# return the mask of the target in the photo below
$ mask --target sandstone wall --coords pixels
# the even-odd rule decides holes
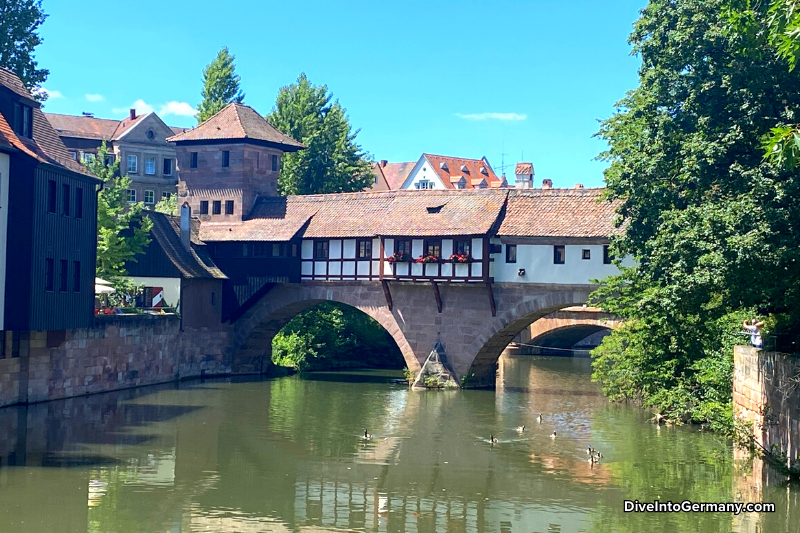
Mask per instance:
[[[0,406],[38,402],[159,383],[197,376],[231,374],[231,362],[228,351],[230,331],[228,327],[188,329],[180,332],[180,318],[173,316],[133,315],[97,316],[93,327],[62,332],[25,332],[21,334],[19,356],[0,359]]]
[[[768,450],[774,444],[793,461],[800,457],[800,361],[781,353],[761,351],[749,346],[736,346],[734,350],[734,386],[733,399],[736,416],[752,425],[756,440]]]

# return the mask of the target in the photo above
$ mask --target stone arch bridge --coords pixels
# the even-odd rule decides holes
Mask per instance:
[[[339,282],[306,282],[299,284],[277,284],[234,322],[233,351],[233,372],[262,372],[271,356],[271,341],[275,334],[299,312],[324,301],[333,301],[357,308],[377,321],[392,335],[410,370],[418,371],[438,339],[443,344],[449,364],[457,380],[469,375],[469,386],[490,387],[494,385],[497,358],[511,341],[534,321],[566,307],[584,304],[594,287],[589,285],[495,283],[491,285],[462,283],[441,284],[435,292],[430,285],[410,282],[393,282],[390,288],[378,281],[343,281]]]

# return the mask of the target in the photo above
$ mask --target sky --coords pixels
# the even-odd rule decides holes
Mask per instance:
[[[515,162],[533,161],[537,180],[552,178],[555,187],[602,186],[605,163],[593,160],[606,146],[594,136],[601,120],[612,115],[615,103],[638,84],[639,59],[631,55],[627,40],[645,0],[417,1],[235,1],[185,0],[152,1],[42,0],[48,18],[39,31],[45,42],[36,49],[36,60],[51,73],[43,86],[50,94],[44,110],[55,113],[79,114],[86,111],[103,118],[123,118],[131,107],[156,112],[171,126],[194,126],[194,110],[201,99],[202,70],[224,45],[234,54],[246,103],[264,115],[272,109],[278,90],[305,72],[313,84],[325,84],[346,109],[360,143],[376,160],[415,161],[424,153],[471,158],[487,157],[498,175],[504,171],[512,183]]]

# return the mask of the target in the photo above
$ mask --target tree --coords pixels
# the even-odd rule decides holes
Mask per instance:
[[[163,198],[155,205],[154,210],[157,212],[173,216],[178,216],[177,195],[173,193],[168,197]]]
[[[296,83],[280,88],[275,107],[267,118],[279,130],[306,145],[307,149],[285,155],[279,178],[280,194],[311,194],[361,191],[373,183],[372,159],[355,141],[360,130],[352,131],[346,112],[337,100],[332,102],[333,96],[325,85],[317,86],[311,84],[305,74],[301,73]]]
[[[108,151],[104,141],[95,158],[85,164],[88,170],[103,181],[103,189],[98,196],[98,207],[97,276],[106,279],[115,279],[126,274],[124,266],[127,261],[135,260],[136,255],[143,253],[144,247],[150,242],[149,233],[153,222],[145,215],[145,208],[142,202],[128,203],[127,192],[131,182],[129,176],[119,176],[119,160],[109,163],[106,157]]]
[[[800,314],[794,304],[800,294],[800,182],[795,171],[763,157],[762,143],[776,123],[790,120],[800,109],[800,76],[787,68],[786,60],[761,47],[758,31],[730,32],[724,0],[651,0],[635,25],[629,41],[642,61],[638,86],[617,103],[618,112],[603,123],[598,134],[610,147],[599,157],[611,163],[605,174],[608,198],[618,202],[624,234],[612,243],[615,255],[633,257],[638,263],[604,282],[593,298],[605,309],[626,319],[628,324],[605,339],[594,355],[595,378],[613,398],[637,398],[675,419],[730,423],[731,347],[742,317],[750,313],[770,314],[790,330],[800,323]],[[758,6],[752,14],[761,25],[768,19],[768,6]]]
[[[50,72],[46,69],[38,69],[33,53],[35,48],[43,42],[37,32],[38,28],[45,20],[47,16],[42,10],[41,0],[0,0],[0,66],[12,71],[20,78],[27,89],[40,101],[46,100],[47,96],[45,92],[38,89],[45,80]]]
[[[201,93],[203,99],[198,106],[197,120],[198,124],[208,119],[232,102],[241,103],[245,96],[240,89],[240,76],[235,73],[234,55],[230,54],[227,47],[223,47],[218,53],[214,60],[203,69],[203,89]]]

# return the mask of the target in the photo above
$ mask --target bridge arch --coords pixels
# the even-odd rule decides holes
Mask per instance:
[[[275,334],[298,313],[323,301],[333,301],[357,308],[377,321],[394,339],[409,369],[417,372],[437,341],[443,343],[449,364],[457,380],[469,375],[469,386],[494,386],[496,363],[503,350],[517,334],[536,320],[562,308],[586,303],[591,286],[494,284],[490,291],[485,284],[452,283],[438,285],[438,295],[430,283],[392,282],[389,287],[392,307],[380,282],[343,281],[339,282],[305,282],[298,284],[277,284],[235,322],[232,347],[234,372],[262,372],[271,355],[271,341]],[[495,307],[495,317],[492,313],[492,301]]]

